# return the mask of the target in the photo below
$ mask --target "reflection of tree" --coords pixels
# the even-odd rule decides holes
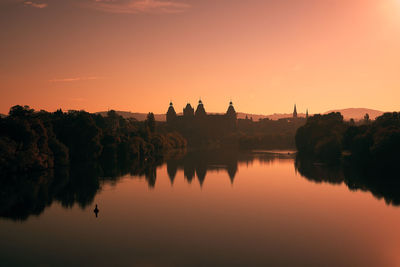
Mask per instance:
[[[155,187],[156,179],[156,166],[154,165],[150,165],[146,167],[145,172],[146,181],[147,181],[150,188],[154,188]]]
[[[38,215],[54,202],[58,202],[65,208],[70,208],[76,205],[84,209],[92,204],[96,194],[100,191],[102,182],[116,182],[121,177],[128,173],[134,177],[144,177],[150,188],[156,187],[157,169],[164,162],[162,158],[147,158],[143,160],[125,161],[102,161],[77,165],[72,165],[68,168],[58,168],[44,172],[16,175],[0,176],[0,217],[16,220],[25,220],[32,215]],[[237,151],[224,151],[191,151],[185,154],[178,153],[167,156],[166,161],[168,174],[172,185],[178,169],[183,170],[185,178],[189,184],[196,176],[200,184],[204,183],[208,172],[225,170],[232,184],[238,170],[239,162],[252,162],[255,158],[263,162],[270,162],[276,159],[276,155],[261,153],[245,153]]]
[[[100,184],[98,178],[101,172],[100,166],[96,164],[89,164],[91,165],[79,166],[73,166],[69,171],[69,177],[68,182],[62,190],[56,195],[56,199],[61,203],[63,207],[72,207],[76,202],[80,207],[84,208],[90,204],[91,204],[96,194],[100,188]]]
[[[324,165],[313,161],[306,158],[296,157],[295,166],[299,173],[307,179],[318,183],[325,182],[333,184],[341,184],[344,180],[343,172],[339,165]]]
[[[398,173],[393,173],[390,169],[386,170],[382,170],[358,169],[352,168],[346,165],[344,168],[344,172],[347,186],[352,190],[357,190],[368,191],[372,193],[375,197],[379,199],[383,198],[387,204],[395,205],[396,206],[400,205],[400,182],[398,179]]]
[[[0,179],[0,216],[13,219],[14,220],[25,220],[31,215],[38,215],[49,205],[50,205],[54,196],[52,189],[58,189],[57,181],[53,177],[53,172],[42,172],[28,175],[16,176],[12,177],[10,176],[5,179]]]
[[[317,164],[306,158],[297,156],[295,166],[299,173],[307,179],[319,183],[324,182],[338,184],[344,182],[350,190],[370,191],[377,199],[383,198],[387,204],[395,205],[396,206],[400,205],[400,182],[396,178],[397,173],[393,173],[391,170],[385,171],[379,170],[379,172],[366,166],[362,168],[358,166],[345,161],[343,164],[329,165]]]
[[[133,176],[140,176],[145,175],[150,187],[154,187],[156,179],[156,167],[162,164],[162,160],[149,159],[144,161],[125,162],[125,165],[120,162],[116,165],[99,164],[95,163],[77,165],[73,165],[69,168],[63,168],[42,172],[26,174],[2,176],[0,178],[0,217],[7,218],[14,220],[26,220],[29,216],[41,214],[45,208],[49,206],[55,201],[59,202],[64,208],[71,208],[76,204],[83,208],[93,203],[95,196],[100,191],[100,185],[102,181],[115,181],[123,175],[129,173]]]

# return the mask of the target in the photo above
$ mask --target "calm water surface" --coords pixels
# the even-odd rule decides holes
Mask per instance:
[[[68,182],[60,185],[37,179],[34,183],[44,183],[48,186],[31,186],[38,192],[19,192],[6,193],[2,188],[0,227],[0,266],[7,266],[97,266],[264,266],[400,266],[400,208],[386,200],[377,198],[368,190],[350,190],[337,174],[328,174],[318,169],[315,176],[305,177],[297,170],[294,158],[290,155],[259,152],[250,154],[232,153],[193,153],[144,171],[145,175],[139,176],[127,174],[116,178],[100,177],[97,181],[83,182]],[[92,210],[97,202],[100,211],[97,218]],[[44,199],[36,203],[35,197]]]

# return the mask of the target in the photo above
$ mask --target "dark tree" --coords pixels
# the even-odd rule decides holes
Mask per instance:
[[[151,113],[148,113],[146,120],[146,125],[148,128],[150,132],[150,133],[154,133],[155,131],[155,119],[154,114],[150,112]]]

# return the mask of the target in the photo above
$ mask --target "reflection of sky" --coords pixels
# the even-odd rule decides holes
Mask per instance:
[[[113,265],[166,265],[253,265],[360,266],[395,266],[400,263],[397,254],[400,243],[400,233],[397,229],[400,222],[400,214],[396,208],[387,205],[381,200],[375,199],[370,193],[350,192],[345,185],[315,184],[295,174],[293,160],[277,161],[267,166],[256,160],[250,167],[239,166],[233,186],[225,172],[209,171],[201,188],[196,178],[190,184],[185,180],[183,169],[178,170],[172,187],[165,164],[158,169],[155,187],[149,188],[145,179],[134,179],[126,175],[116,185],[103,184],[103,189],[95,198],[92,205],[83,210],[75,205],[72,209],[64,209],[55,203],[39,217],[32,217],[23,223],[0,220],[0,232],[3,242],[0,242],[0,258],[4,264],[11,260],[28,265],[38,264],[65,265]],[[95,202],[100,206],[99,218],[95,218],[93,211]]]

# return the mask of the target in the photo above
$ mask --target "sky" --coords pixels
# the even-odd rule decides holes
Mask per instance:
[[[13,105],[28,105],[37,110],[75,109],[93,112],[112,109],[125,111],[165,113],[171,100],[178,112],[189,102],[195,107],[200,97],[208,112],[225,112],[231,99],[237,111],[257,114],[290,113],[296,103],[299,112],[318,113],[340,108],[361,107],[389,111],[400,111],[400,0],[34,0],[30,1],[0,0],[0,113],[6,114]]]

